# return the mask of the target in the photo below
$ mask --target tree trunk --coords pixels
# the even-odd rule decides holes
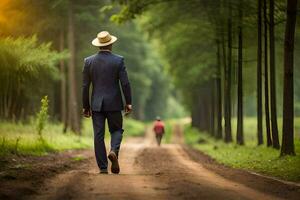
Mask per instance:
[[[282,142],[281,155],[295,155],[294,144],[294,89],[293,82],[294,48],[295,26],[296,22],[297,10],[297,0],[287,0],[287,18],[285,30],[284,54],[284,84],[283,107],[283,133]]]
[[[196,105],[194,104],[192,105],[194,105],[191,109],[191,117],[192,119],[191,126],[195,128],[197,127],[198,119],[199,114],[198,113],[196,109]]]
[[[232,55],[232,10],[230,2],[229,3],[229,4],[228,25],[228,31],[227,29],[228,37],[228,43],[227,62],[226,79],[226,83],[225,88],[226,86],[225,101],[226,99],[225,106],[225,142],[230,142],[232,141],[231,124],[231,83]]]
[[[278,133],[277,115],[276,102],[276,86],[275,59],[275,39],[274,26],[275,28],[274,21],[274,0],[270,0],[269,11],[269,21],[270,19],[269,28],[269,32],[270,42],[269,46],[270,50],[270,95],[271,115],[272,138],[273,142],[272,143],[274,148],[279,149],[280,147]]]
[[[210,123],[210,132],[212,136],[215,136],[216,135],[215,126],[215,118],[216,114],[215,116],[216,108],[215,110],[216,102],[216,94],[215,96],[216,89],[215,84],[216,86],[216,82],[213,78],[210,82],[211,82],[211,85],[209,86],[210,92],[211,93],[210,96],[210,101],[208,102],[210,105],[210,120],[211,118]]]
[[[75,132],[79,134],[80,134],[80,128],[78,110],[77,98],[76,89],[76,77],[75,56],[75,46],[74,25],[74,20],[73,7],[71,1],[69,1],[68,10],[68,46],[70,53],[70,57],[68,65],[69,85],[69,101],[68,99],[69,106],[70,128]]]
[[[201,88],[200,91],[199,98],[198,96],[199,100],[198,98],[199,104],[198,109],[197,109],[200,114],[199,117],[199,122],[197,123],[199,123],[198,127],[199,125],[199,130],[204,132],[205,130],[206,132],[206,127],[205,129],[206,124],[206,120],[208,116],[206,114],[206,108],[207,108],[204,101],[206,100],[204,99],[202,94],[203,90],[203,88]]]
[[[268,31],[267,10],[267,0],[264,0],[264,51],[265,49],[264,55],[265,73],[265,86],[264,84],[265,90],[265,117],[266,123],[267,141],[267,146],[271,146],[272,144],[271,132],[270,127],[269,100],[269,92],[268,67]]]
[[[220,43],[221,42],[217,41],[217,70],[216,87],[216,95],[217,104],[216,108],[217,122],[217,126],[216,137],[217,139],[221,139],[222,137],[222,102],[221,79],[221,62]]]
[[[225,31],[223,31],[222,34],[222,57],[224,69],[223,74],[224,72],[223,88],[224,92],[223,97],[223,112],[224,122],[225,122],[227,115],[227,98],[226,100],[227,94],[227,59],[226,44],[225,35]],[[224,142],[225,140],[225,130],[224,131]],[[223,128],[225,129],[225,127]]]
[[[211,87],[209,85],[210,82],[206,82],[204,88],[204,93],[203,91],[202,95],[204,99],[204,103],[202,107],[203,108],[205,109],[204,115],[205,123],[205,129],[207,133],[211,133],[211,121],[212,117],[211,106],[212,103],[211,98],[211,90],[210,92]]]
[[[61,84],[61,120],[63,124],[63,132],[66,133],[67,129],[67,109],[66,92],[66,79],[65,68],[65,64],[64,60],[61,60],[60,62],[60,66]],[[60,43],[59,48],[60,52],[64,51],[64,32],[65,31],[61,30],[60,35]]]
[[[243,71],[242,73],[243,67],[243,31],[242,27],[243,15],[242,10],[243,0],[240,0],[239,15],[239,24],[238,31],[239,29],[238,38],[238,71],[237,90],[237,95],[238,101],[237,110],[238,108],[237,115],[237,140],[237,144],[243,145],[244,144],[243,125]]]
[[[258,27],[257,26],[258,32],[257,31],[258,36],[257,53],[257,131],[258,145],[259,145],[263,144],[263,140],[262,115],[262,16],[261,12],[262,8],[262,0],[258,0],[258,19],[257,23]]]

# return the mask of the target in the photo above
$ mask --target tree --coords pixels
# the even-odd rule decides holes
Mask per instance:
[[[237,143],[241,145],[245,144],[244,143],[243,128],[243,0],[240,0],[239,15],[238,37],[238,80],[237,87],[238,104],[237,123]]]
[[[216,82],[217,98],[216,96],[217,102],[216,112],[217,114],[217,127],[216,136],[214,136],[218,139],[221,139],[222,137],[222,87],[221,82],[222,84],[221,78],[222,74],[221,73],[221,44],[219,40],[217,40],[217,61],[217,75]]]
[[[227,33],[227,65],[225,71],[225,98],[225,137],[224,139],[227,143],[232,141],[231,124],[231,89],[232,61],[232,9],[230,1],[228,1],[228,6]]]
[[[294,49],[295,27],[296,23],[297,11],[297,0],[287,0],[287,10],[286,12],[287,18],[285,30],[284,53],[284,84],[283,107],[283,135],[282,140],[281,155],[295,155],[294,144],[294,88],[293,81]]]
[[[265,74],[264,75],[265,79],[264,83],[265,93],[265,114],[266,128],[267,142],[267,146],[272,146],[272,142],[270,124],[270,120],[269,101],[269,75],[268,70],[269,72],[268,61],[268,29],[267,10],[267,0],[264,0],[264,12],[263,10],[264,18],[264,70]]]
[[[258,145],[259,145],[263,144],[263,140],[262,115],[262,0],[258,0],[257,17],[257,64],[257,131]]]
[[[68,64],[68,73],[69,89],[68,110],[68,120],[71,130],[77,133],[80,133],[80,127],[78,109],[77,96],[76,83],[75,66],[76,68],[75,61],[75,38],[74,33],[75,35],[74,25],[74,21],[73,6],[71,1],[69,1],[68,10],[68,48],[70,52],[70,56]]]
[[[62,58],[60,61],[60,67],[61,85],[60,93],[61,97],[61,103],[60,101],[61,110],[61,120],[63,123],[63,132],[65,133],[67,129],[68,124],[66,123],[68,122],[67,115],[67,98],[66,96],[67,92],[67,88],[65,68],[65,62]],[[59,46],[60,52],[63,52],[65,48],[64,45],[65,41],[64,40],[64,32],[62,29],[60,32],[60,39]]]
[[[275,62],[275,34],[274,30],[275,26],[274,19],[274,0],[270,0],[269,3],[269,34],[270,40],[269,44],[270,54],[270,95],[271,117],[272,137],[272,144],[274,148],[279,149],[280,147],[278,133],[277,117],[276,100],[276,83]]]

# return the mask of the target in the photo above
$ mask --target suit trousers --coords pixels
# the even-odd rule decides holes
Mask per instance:
[[[115,152],[118,155],[122,139],[124,130],[122,128],[123,120],[122,116],[121,111],[104,111],[98,112],[94,111],[92,112],[92,116],[94,135],[94,147],[96,160],[99,168],[102,169],[107,169],[108,163],[106,149],[104,140],[105,134],[105,120],[107,119],[110,135],[111,133],[111,144],[110,142],[111,147],[110,150]]]

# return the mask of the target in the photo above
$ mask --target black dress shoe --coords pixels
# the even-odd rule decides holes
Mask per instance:
[[[115,174],[119,174],[120,170],[117,156],[115,152],[113,151],[111,151],[108,155],[108,157],[112,164],[111,167],[111,172]]]
[[[103,174],[108,174],[108,170],[106,169],[100,169],[100,172],[98,173]]]

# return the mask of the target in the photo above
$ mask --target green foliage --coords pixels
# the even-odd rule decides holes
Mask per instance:
[[[35,36],[29,38],[10,38],[12,37],[4,38],[0,38],[0,68],[1,72],[0,77],[1,82],[0,91],[0,116],[9,119],[21,118],[24,115],[33,114],[35,105],[39,100],[40,96],[46,92],[44,91],[48,89],[53,81],[58,80],[58,71],[56,67],[57,62],[67,56],[66,52],[61,53],[51,50],[51,43],[44,43],[40,44]]]
[[[171,141],[173,130],[174,124],[174,120],[166,120],[165,122],[164,120],[165,126],[165,133],[162,139],[162,142],[165,143],[170,143]]]
[[[191,97],[203,82],[209,80],[214,76],[215,56],[215,47],[214,49],[215,39],[214,28],[207,18],[203,17],[204,13],[199,12],[198,7],[195,6],[194,3],[178,1],[167,2],[163,1],[137,1],[134,0],[130,1],[118,1],[123,7],[119,14],[112,17],[119,21],[130,19],[143,12],[143,16],[139,19],[143,29],[149,33],[149,39],[157,43],[156,49],[160,56],[166,60],[168,71],[172,76],[177,90],[180,90],[188,107],[192,107],[194,101]],[[196,6],[203,5],[199,1]]]
[[[103,23],[106,24],[105,29],[116,35],[119,39],[113,47],[113,51],[120,55],[124,56],[132,88],[134,110],[133,115],[134,118],[140,120],[152,120],[158,115],[165,117],[172,117],[167,115],[169,109],[167,105],[168,99],[172,96],[172,83],[166,70],[167,66],[164,62],[159,54],[158,47],[151,41],[147,40],[147,35],[140,30],[140,21],[136,21],[123,24],[112,24],[107,16],[113,12],[111,5],[102,8],[101,11]],[[174,110],[183,108],[179,105],[178,108],[170,108]]]
[[[66,55],[65,53],[61,54],[51,50],[51,43],[43,43],[39,44],[36,36],[32,36],[34,37],[26,38],[22,37],[16,38],[9,37],[0,39],[1,55],[1,70],[10,70],[16,73],[20,72],[24,72],[24,74],[20,73],[21,76],[26,76],[27,74],[35,78],[41,74],[38,73],[44,72],[51,73],[47,74],[53,77],[57,74],[57,70],[55,67],[57,61],[65,57]]]
[[[279,157],[279,152],[275,149],[266,147],[265,145],[257,146],[256,133],[253,131],[255,127],[255,118],[245,118],[246,141],[248,143],[244,146],[233,144],[226,144],[220,140],[216,140],[206,133],[201,133],[195,129],[188,126],[185,127],[185,139],[186,143],[210,156],[219,162],[231,167],[245,169],[292,181],[299,181],[300,179],[300,140],[299,141],[300,135],[298,135],[295,144],[297,156],[293,156]]]
[[[145,132],[145,124],[143,122],[136,120],[135,120],[131,118],[125,118],[124,121],[124,135],[125,137],[130,136],[143,136]]]
[[[233,97],[235,96],[236,78],[237,53],[235,50],[237,46],[238,14],[240,8],[243,11],[244,55],[243,79],[244,83],[245,107],[245,115],[255,115],[256,81],[253,81],[253,77],[256,77],[257,23],[257,1],[243,0],[244,6],[240,6],[240,1],[183,1],[153,0],[115,0],[121,7],[118,13],[112,16],[113,20],[122,23],[136,18],[143,22],[143,30],[149,33],[151,40],[156,40],[160,45],[158,50],[168,62],[170,67],[170,71],[175,81],[176,88],[182,91],[186,105],[191,111],[196,99],[196,94],[202,82],[216,76],[214,69],[217,63],[216,52],[216,40],[221,40],[222,36],[227,40],[227,29],[228,11],[229,5],[232,9],[233,31],[233,63],[232,67],[233,89]],[[278,114],[281,115],[282,93],[282,82],[283,44],[285,11],[286,1],[276,1],[275,21],[279,24],[276,25],[276,63],[278,102]],[[295,78],[295,99],[298,103],[300,98],[299,80]],[[295,48],[295,54],[299,53],[299,34],[296,34]],[[299,57],[295,56],[295,66],[299,63]],[[296,33],[299,32],[299,22],[297,22]],[[299,74],[299,69],[295,67],[295,74]],[[300,113],[297,105],[296,107],[296,115]],[[227,52],[227,45],[225,49]]]
[[[49,117],[48,114],[48,105],[49,103],[48,96],[44,96],[41,100],[41,106],[40,110],[37,114],[36,118],[37,122],[36,131],[37,129],[38,134],[42,140],[43,136],[42,133],[47,123]]]
[[[23,0],[18,0],[11,3],[4,8],[0,10],[7,23],[0,22],[0,34],[6,36],[10,36],[10,43],[16,43],[12,49],[14,51],[6,54],[1,52],[0,64],[5,63],[2,59],[7,59],[11,57],[15,64],[11,60],[9,66],[16,66],[18,60],[31,60],[32,65],[28,66],[26,63],[22,66],[26,67],[26,72],[17,72],[25,76],[22,80],[26,83],[16,83],[16,85],[23,85],[19,99],[24,99],[23,103],[12,103],[18,105],[15,112],[8,109],[9,105],[3,106],[5,110],[1,111],[0,105],[0,117],[5,118],[17,119],[32,115],[34,113],[41,96],[47,95],[52,103],[49,109],[50,116],[56,118],[59,114],[60,103],[59,86],[56,81],[59,76],[57,68],[57,61],[68,56],[64,52],[58,56],[57,52],[51,50],[48,40],[52,43],[54,48],[58,49],[60,45],[60,37],[57,35],[63,34],[65,40],[62,46],[67,47],[68,42],[67,38],[68,12],[70,1],[64,0],[45,0],[41,1]],[[119,8],[115,5],[111,5],[111,1],[94,0],[78,1],[71,1],[74,11],[74,20],[75,30],[79,29],[88,31],[76,31],[76,51],[75,49],[76,67],[75,71],[78,82],[77,86],[80,84],[83,59],[99,51],[89,43],[97,34],[100,30],[107,30],[116,35],[120,39],[114,46],[113,52],[124,56],[132,87],[134,111],[133,117],[137,119],[151,119],[158,114],[162,116],[166,113],[168,97],[171,95],[169,80],[165,69],[166,65],[162,64],[161,58],[157,56],[158,52],[154,51],[151,43],[146,40],[145,34],[141,31],[135,22],[122,25],[117,25],[110,22],[110,15]],[[32,38],[17,37],[24,35],[26,36],[36,34],[40,40],[46,42],[41,44],[37,41],[36,37]],[[20,13],[21,16],[9,17],[11,12],[16,13]],[[12,75],[18,76],[16,71],[9,70]],[[10,82],[2,87],[9,88]],[[81,87],[77,87],[77,92],[79,95]],[[9,90],[16,94],[18,92]],[[7,46],[13,46],[9,43]],[[12,77],[8,79],[16,79]]]

